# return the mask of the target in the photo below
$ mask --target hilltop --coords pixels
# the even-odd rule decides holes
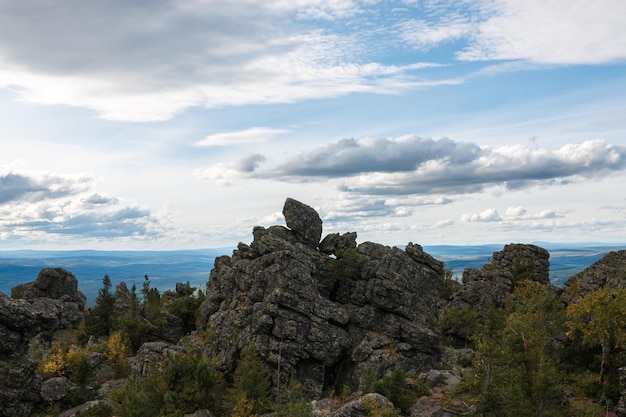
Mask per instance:
[[[272,413],[293,416],[369,416],[540,415],[597,415],[604,407],[626,417],[620,375],[626,372],[622,345],[626,340],[626,324],[613,326],[614,318],[626,315],[626,251],[613,251],[558,287],[550,281],[550,253],[539,245],[514,243],[499,249],[480,268],[466,268],[459,283],[442,262],[411,241],[400,249],[371,242],[357,243],[357,232],[322,235],[322,219],[310,206],[288,198],[283,208],[286,226],[255,227],[251,244],[240,243],[230,256],[217,257],[203,292],[186,283],[162,293],[146,278],[137,288],[122,282],[115,287],[105,278],[93,308],[88,308],[73,273],[61,268],[42,270],[36,281],[13,287],[11,298],[0,294],[0,359],[6,379],[0,382],[2,416],[51,415],[168,415],[250,416]],[[578,313],[599,303],[614,309],[610,320],[593,322],[596,329],[606,324],[607,341],[597,339],[586,326],[592,318]]]

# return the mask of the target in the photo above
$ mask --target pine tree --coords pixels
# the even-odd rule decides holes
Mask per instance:
[[[115,296],[111,290],[112,284],[109,276],[105,275],[103,279],[103,286],[98,292],[94,307],[85,315],[85,324],[87,334],[97,336],[108,336],[116,328],[117,314],[115,306]]]
[[[237,366],[233,375],[233,386],[228,391],[226,399],[228,404],[232,409],[244,401],[253,403],[250,412],[253,414],[265,414],[272,410],[271,384],[269,371],[254,348],[244,348],[241,353]]]

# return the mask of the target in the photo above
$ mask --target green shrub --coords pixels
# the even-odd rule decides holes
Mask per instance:
[[[372,391],[380,394],[384,396],[390,401],[404,414],[408,414],[412,406],[418,398],[426,395],[430,395],[430,391],[419,381],[408,381],[404,372],[398,369],[373,384]]]

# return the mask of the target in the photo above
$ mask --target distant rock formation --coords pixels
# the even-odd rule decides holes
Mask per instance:
[[[85,296],[77,290],[77,279],[70,273],[60,268],[42,270],[36,281],[15,287],[12,291],[13,299],[0,292],[0,375],[0,415],[8,417],[25,417],[31,415],[34,405],[40,400],[41,380],[36,374],[37,363],[28,357],[29,340],[39,333],[46,331],[50,332],[75,326],[82,321],[85,307]]]
[[[502,251],[497,251],[493,253],[492,261],[480,269],[468,268],[464,270],[462,278],[463,285],[446,300],[442,302],[441,311],[441,318],[453,310],[461,310],[468,307],[474,310],[481,321],[485,319],[489,307],[504,308],[506,296],[512,292],[516,282],[526,279],[537,281],[544,284],[549,285],[549,253],[544,249],[534,245],[526,244],[507,244]],[[455,332],[458,329],[447,329],[444,335],[452,340],[459,340],[464,338]]]
[[[253,233],[254,241],[249,245],[241,243],[231,256],[217,257],[207,285],[207,298],[201,307],[200,327],[212,329],[219,344],[219,355],[225,368],[232,370],[240,352],[245,346],[255,346],[260,356],[272,370],[274,388],[287,383],[291,377],[301,382],[309,398],[319,398],[324,387],[345,383],[356,385],[363,382],[366,374],[379,378],[396,367],[408,372],[418,372],[435,364],[439,354],[439,339],[436,333],[438,292],[444,265],[424,252],[420,246],[409,243],[405,250],[367,242],[356,245],[356,233],[328,235],[320,244],[322,222],[314,209],[293,199],[287,199],[283,212],[288,226],[255,227]]]
[[[571,277],[565,282],[565,286],[569,291],[577,296],[581,296],[608,285],[612,289],[626,288],[626,250],[610,252],[590,266],[579,273]]]

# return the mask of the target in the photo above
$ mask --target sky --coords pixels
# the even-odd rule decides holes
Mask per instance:
[[[287,196],[316,208],[323,221],[324,234],[357,231],[358,240],[399,246],[411,242],[425,245],[548,242],[626,243],[626,3],[622,0],[149,0],[0,0],[0,249],[78,249],[163,250],[237,246],[238,242],[251,243],[253,226],[285,225],[281,212]]]

